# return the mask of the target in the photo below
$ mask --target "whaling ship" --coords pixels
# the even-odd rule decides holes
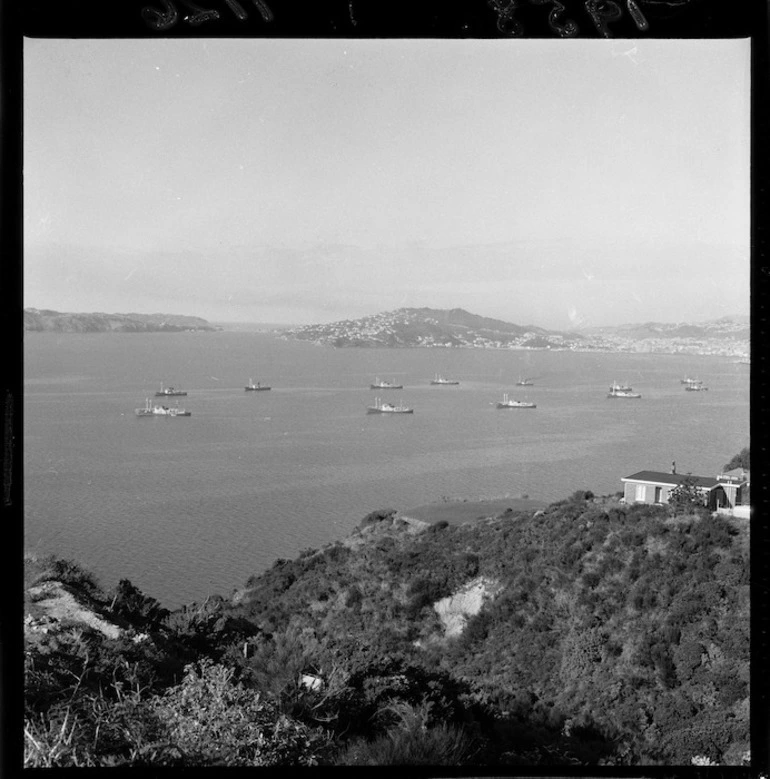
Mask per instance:
[[[140,417],[162,416],[167,417],[187,417],[191,416],[191,412],[177,406],[171,408],[161,405],[151,405],[149,398],[147,398],[145,407],[135,409],[136,415]]]
[[[536,404],[529,402],[510,399],[508,394],[506,392],[503,396],[503,400],[496,403],[496,407],[499,409],[514,408],[524,408],[531,409],[536,408]]]
[[[161,382],[160,390],[155,393],[155,397],[180,396],[186,396],[188,392],[175,389],[173,386],[165,387],[165,389]]]
[[[245,387],[245,391],[267,391],[271,390],[271,386],[263,385],[259,382],[255,384],[251,378],[249,380],[249,384]]]
[[[460,382],[456,380],[447,379],[443,377],[439,374],[436,374],[433,380],[430,381],[431,385],[459,385]]]
[[[413,414],[413,409],[406,406],[400,402],[396,405],[390,403],[384,402],[379,398],[375,398],[375,402],[374,406],[367,407],[367,414]]]
[[[403,385],[392,382],[381,380],[377,377],[374,383],[370,384],[370,389],[403,389]]]
[[[607,396],[607,398],[620,398],[637,399],[643,397],[638,393],[634,393],[632,387],[628,385],[621,385],[614,382],[609,389]]]

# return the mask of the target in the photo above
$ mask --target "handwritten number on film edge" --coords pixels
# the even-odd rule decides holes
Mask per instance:
[[[608,23],[617,21],[622,18],[623,12],[618,4],[612,0],[584,0],[584,7],[598,31],[603,37],[608,38],[612,36]],[[488,6],[497,13],[497,28],[502,34],[519,37],[524,34],[523,27],[515,15],[522,0],[488,0]],[[535,5],[544,5],[548,3],[552,5],[548,18],[549,25],[553,31],[562,37],[575,37],[580,29],[574,20],[568,19],[560,23],[566,7],[558,0],[528,0]],[[649,29],[649,25],[636,0],[626,0],[626,9],[640,32]]]
[[[163,10],[148,6],[142,8],[141,15],[148,26],[157,31],[163,31],[172,28],[181,18],[173,0],[160,0]],[[219,11],[211,8],[203,8],[190,0],[175,0],[181,2],[190,12],[181,19],[192,26],[197,26],[206,22],[218,20],[220,16]],[[224,0],[225,4],[240,21],[244,21],[249,15],[238,0]],[[252,0],[253,4],[260,14],[265,22],[271,22],[274,17],[272,11],[264,0]]]
[[[605,38],[612,37],[607,23],[617,21],[622,18],[623,12],[615,0],[584,0],[584,6],[598,32]],[[497,15],[497,29],[506,36],[521,37],[524,33],[522,25],[516,18],[516,12],[522,0],[488,0],[487,4]],[[166,31],[178,23],[180,15],[172,0],[160,0],[163,10],[148,6],[142,8],[141,15],[148,26],[157,31]],[[575,37],[579,31],[578,25],[571,18],[560,23],[566,8],[559,0],[528,0],[534,5],[551,5],[548,17],[549,27],[561,37]],[[202,8],[190,0],[175,0],[182,3],[190,12],[182,20],[193,26],[220,19],[220,12],[211,8]],[[649,25],[636,0],[625,0],[627,10],[640,32],[649,29]],[[238,0],[223,0],[238,20],[243,21],[248,18],[247,12]],[[265,22],[273,21],[274,15],[265,0],[251,0]],[[348,0],[352,24],[356,25],[352,7],[352,0]]]
[[[608,22],[614,22],[618,20],[622,17],[622,12],[619,6],[612,0],[586,0],[586,8],[591,16],[595,26],[602,36],[606,38],[611,37],[611,33],[607,25]]]
[[[552,7],[549,13],[548,20],[549,25],[552,30],[562,37],[573,37],[577,35],[578,31],[578,26],[573,20],[569,19],[563,24],[559,24],[559,19],[565,11],[565,6],[556,0],[530,0],[537,5],[543,5],[550,2]]]
[[[161,0],[165,9],[165,13],[152,7],[144,7],[141,11],[141,16],[149,26],[158,31],[163,31],[173,26],[177,23],[179,16],[175,6],[168,0]]]

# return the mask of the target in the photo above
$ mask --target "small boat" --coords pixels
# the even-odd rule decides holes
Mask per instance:
[[[403,389],[403,385],[392,382],[381,380],[377,377],[374,383],[370,384],[370,389]]]
[[[436,374],[433,380],[430,381],[431,385],[458,385],[461,383],[456,380],[447,379],[443,377],[439,374]]]
[[[702,384],[702,381],[700,380],[688,377],[686,377],[679,381],[681,384],[686,386],[693,385]]]
[[[532,380],[528,378],[524,378],[519,380],[516,384],[516,386],[532,386],[534,385]]]
[[[691,383],[684,386],[684,390],[690,392],[694,392],[707,391],[708,387],[704,386],[701,381],[697,383]]]
[[[406,406],[400,402],[396,405],[390,403],[384,402],[379,398],[375,398],[375,405],[373,406],[367,407],[367,414],[375,414],[379,413],[384,414],[413,414],[413,409]]]
[[[145,407],[135,409],[136,415],[140,417],[160,416],[173,417],[182,416],[187,417],[191,416],[191,412],[177,406],[171,408],[161,405],[152,405],[147,397]]]
[[[606,398],[620,398],[637,399],[643,397],[638,393],[634,393],[631,387],[626,385],[618,385],[614,382],[610,387]]]
[[[155,393],[155,397],[178,396],[187,396],[187,392],[175,389],[173,386],[165,387],[165,389],[162,383],[161,383],[159,391]]]
[[[259,382],[255,384],[251,378],[249,380],[249,384],[245,387],[245,391],[267,391],[271,390],[271,386],[263,385]]]
[[[496,407],[499,409],[510,408],[536,408],[536,404],[529,402],[510,399],[508,394],[506,392],[503,396],[503,400],[496,403]]]

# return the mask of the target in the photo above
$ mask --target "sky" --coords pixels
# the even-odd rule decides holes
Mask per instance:
[[[105,40],[26,39],[24,54],[24,306],[57,310],[188,314],[219,322],[319,323],[354,318],[402,307],[458,308],[515,323],[562,329],[651,321],[700,321],[749,312],[750,238],[750,43],[746,40],[276,40],[265,39]]]

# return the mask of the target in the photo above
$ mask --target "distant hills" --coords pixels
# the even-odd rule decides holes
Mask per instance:
[[[579,332],[554,331],[531,325],[521,325],[473,314],[462,309],[403,308],[357,319],[278,330],[283,338],[305,340],[336,347],[458,347],[627,352],[710,354],[749,358],[749,317],[725,317],[707,322],[666,324],[653,322],[586,329]]]
[[[748,360],[750,352],[750,322],[748,316],[724,317],[703,322],[658,323],[652,322],[588,328],[575,332],[555,331],[529,324],[523,325],[474,314],[460,308],[441,309],[423,308],[403,308],[350,320],[275,329],[274,333],[283,339],[303,340],[339,348],[356,347],[368,348],[445,347],[562,350],[612,352],[642,352],[722,355]],[[199,317],[167,314],[108,313],[67,313],[44,309],[26,308],[24,312],[24,331],[77,332],[157,332],[212,331],[227,329],[253,329],[240,326],[217,326]],[[263,324],[258,330],[268,329]]]
[[[66,333],[121,332],[171,332],[194,331],[214,331],[219,329],[200,317],[164,314],[149,314],[67,313],[42,309],[26,308],[24,312],[24,331],[46,331]]]
[[[609,335],[620,336],[635,340],[640,340],[652,338],[717,338],[721,339],[748,340],[750,336],[750,319],[747,315],[721,318],[699,323],[669,323],[649,322],[641,324],[628,324],[612,327],[599,327],[587,329],[582,332],[587,335]]]
[[[568,343],[583,341],[579,334],[564,334],[531,325],[520,325],[473,314],[462,309],[402,308],[394,311],[380,313],[355,320],[346,320],[325,324],[308,325],[280,331],[281,335],[287,338],[306,340],[338,347],[431,347],[540,348],[563,347]]]

